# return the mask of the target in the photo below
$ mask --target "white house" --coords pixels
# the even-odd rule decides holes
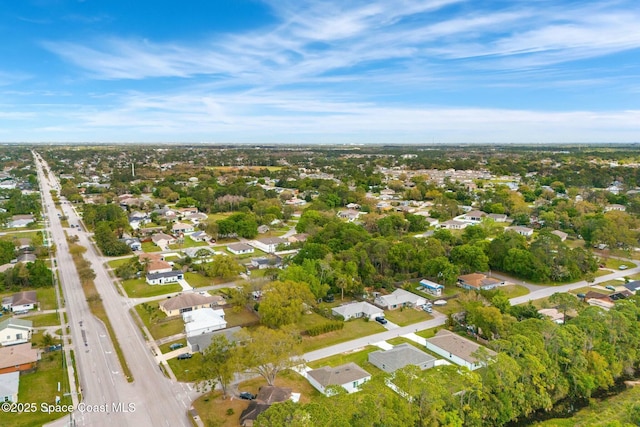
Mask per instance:
[[[475,222],[479,222],[481,221],[483,217],[487,216],[488,215],[484,212],[477,210],[473,210],[464,214],[464,220],[467,221]]]
[[[24,291],[13,294],[7,302],[6,304],[3,300],[3,308],[10,310],[13,312],[23,312],[35,309],[37,302],[37,296],[36,291]]]
[[[444,286],[440,284],[430,281],[426,279],[422,279],[419,283],[424,289],[427,292],[432,295],[437,296],[441,296],[444,289]]]
[[[375,303],[386,310],[394,310],[403,307],[423,307],[427,302],[425,298],[402,289],[396,289],[394,292],[388,295],[383,295],[379,296],[375,299]]]
[[[206,232],[204,231],[197,231],[189,235],[189,238],[196,242],[206,242],[210,238]]]
[[[0,322],[0,343],[2,346],[6,346],[30,342],[33,330],[32,321],[13,318]]]
[[[193,263],[196,264],[204,263],[213,261],[214,256],[216,255],[215,250],[207,246],[201,246],[197,247],[192,247],[184,249],[183,253],[190,258],[191,258]]]
[[[615,211],[626,211],[626,207],[624,205],[618,204],[611,204],[604,207],[604,212]]]
[[[220,309],[206,308],[202,308],[182,313],[182,316],[185,323],[185,329],[187,337],[204,334],[226,328],[227,323],[224,317],[225,315],[224,310]]]
[[[480,360],[476,357],[478,350],[483,349],[486,355],[490,358],[497,356],[495,352],[480,345],[472,341],[445,329],[443,329],[437,332],[435,336],[426,340],[426,348],[431,351],[456,364],[461,366],[465,366],[471,370],[474,370],[484,366],[484,362]]]
[[[282,245],[288,246],[289,244],[288,240],[278,237],[274,237],[268,238],[257,239],[249,243],[256,248],[264,252],[269,253],[275,253],[277,246]]]
[[[234,243],[236,244],[231,244],[227,246],[227,250],[235,255],[240,255],[254,252],[254,248],[251,246],[245,243]]]
[[[180,280],[184,280],[184,275],[182,271],[178,270],[166,272],[158,273],[151,273],[146,275],[146,282],[150,285],[162,285],[167,284],[176,283]]]
[[[330,391],[326,389],[330,386],[342,386],[348,393],[352,393],[358,391],[361,385],[371,379],[371,375],[351,361],[350,363],[335,367],[324,367],[306,372],[307,378],[312,386],[325,395],[331,395]]]
[[[460,230],[465,228],[471,223],[455,220],[449,220],[440,224],[440,228],[454,230]]]
[[[192,224],[180,223],[176,223],[172,225],[172,230],[174,234],[183,233],[181,234],[186,234],[194,232],[194,227]]]
[[[373,305],[366,302],[355,302],[332,308],[332,314],[342,316],[346,320],[357,318],[365,317],[371,320],[383,316],[383,310]]]
[[[513,231],[523,236],[527,237],[531,237],[533,234],[534,230],[528,227],[520,226],[511,226],[505,228],[505,231]]]
[[[33,215],[14,215],[10,221],[9,220],[8,227],[11,228],[23,228],[32,223],[35,222]]]
[[[20,373],[17,371],[13,371],[15,372],[11,372],[0,374],[0,402],[18,402],[19,381],[19,377]]]
[[[169,262],[162,260],[151,260],[146,266],[146,272],[150,274],[172,272],[172,266]]]

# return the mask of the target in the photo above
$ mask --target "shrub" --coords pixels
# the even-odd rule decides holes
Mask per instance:
[[[344,328],[344,323],[340,321],[333,321],[331,322],[327,322],[323,324],[312,327],[307,330],[307,334],[310,336],[317,336],[329,332],[339,330]]]

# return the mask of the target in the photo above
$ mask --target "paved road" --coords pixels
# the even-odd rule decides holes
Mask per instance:
[[[109,337],[102,323],[91,314],[83,293],[75,266],[69,253],[68,245],[49,190],[57,184],[54,176],[41,180],[43,197],[47,206],[52,235],[57,248],[57,260],[75,351],[76,363],[82,388],[83,403],[87,405],[107,405],[109,414],[74,411],[75,425],[106,426],[191,426],[186,414],[194,393],[187,384],[174,384],[163,375],[127,310],[127,305],[116,291],[100,257],[84,231],[73,231],[80,239],[80,244],[89,249],[84,256],[91,263],[96,275],[95,282],[105,308],[135,381],[130,384],[125,378]],[[135,412],[113,412],[111,404],[135,404]],[[69,206],[63,204],[64,213],[69,219],[69,224],[76,224],[81,221]],[[42,171],[45,162],[36,154],[38,170]],[[69,420],[65,417],[54,424],[63,425]]]

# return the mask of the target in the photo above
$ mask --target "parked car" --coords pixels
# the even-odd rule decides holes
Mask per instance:
[[[334,302],[335,299],[333,294],[329,294],[325,296],[323,300],[324,300],[324,302],[330,303]]]
[[[586,294],[582,293],[578,293],[576,296],[579,298],[584,299],[586,296]]]
[[[254,400],[256,396],[249,392],[241,392],[239,395],[240,398],[244,400]]]
[[[375,321],[383,325],[388,323],[388,322],[384,317],[380,316],[375,318]]]
[[[618,267],[620,271],[621,270],[625,270],[629,268],[627,265],[623,264]]]
[[[179,360],[183,360],[192,358],[193,355],[190,353],[184,353],[177,356],[178,361]]]
[[[606,289],[613,291],[616,291],[616,288],[614,286],[608,285],[609,286],[605,286],[605,290]]]
[[[169,346],[170,350],[175,350],[184,347],[184,344],[182,343],[174,343]]]

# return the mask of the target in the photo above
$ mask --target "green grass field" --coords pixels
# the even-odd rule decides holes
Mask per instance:
[[[37,403],[37,412],[24,414],[2,413],[0,424],[4,427],[29,427],[43,425],[65,415],[63,414],[50,414],[40,411],[42,403],[55,404],[55,395],[62,398],[60,404],[68,405],[72,403],[69,396],[63,396],[63,393],[68,391],[68,380],[66,372],[62,365],[62,351],[57,351],[43,354],[41,359],[38,363],[36,372],[20,375],[19,394],[19,403]],[[62,392],[57,392],[58,382],[62,384]]]
[[[130,262],[132,258],[137,258],[135,257],[129,257],[131,258],[126,258],[114,260],[107,262],[107,265],[113,269],[115,269]]]
[[[314,337],[303,336],[303,351],[307,352],[332,345],[385,331],[386,329],[378,323],[373,321],[366,321],[363,319],[356,319],[345,322],[344,328],[338,331],[334,331]],[[329,320],[315,313],[310,314],[305,314],[297,326],[303,331],[314,325],[321,324],[329,321]]]
[[[150,285],[146,283],[145,279],[139,278],[141,279],[131,279],[122,281],[122,285],[125,291],[130,298],[141,298],[158,296],[173,293],[179,292],[183,289],[179,284],[157,285]]]
[[[325,366],[335,367],[341,365],[352,362],[356,364],[372,374],[377,374],[383,372],[368,361],[368,354],[379,349],[377,346],[366,346],[364,349],[356,352],[344,353],[335,355],[322,359],[307,363],[308,366],[315,369]]]
[[[143,242],[142,245],[142,249],[145,253],[154,252],[160,252],[161,250],[162,249],[151,242]]]
[[[27,320],[31,320],[33,323],[33,327],[56,326],[60,326],[59,317],[57,313],[49,313],[45,314],[35,315],[24,317],[21,319]]]
[[[198,377],[197,373],[200,368],[202,357],[201,353],[195,353],[191,359],[178,360],[177,358],[170,359],[167,361],[169,365],[174,373],[178,381],[187,382],[191,382],[195,381]]]
[[[150,332],[155,340],[184,332],[184,324],[182,318],[178,316],[171,318],[167,318],[166,314],[159,310],[157,302],[152,302],[150,303],[146,303],[135,306],[136,311],[140,316],[144,324]]]
[[[434,318],[422,310],[417,310],[413,308],[400,308],[395,310],[389,310],[385,311],[385,316],[389,321],[394,323],[400,326],[405,326]]]
[[[198,273],[190,272],[186,272],[184,276],[186,281],[193,287],[196,288],[201,287],[210,286],[214,284],[214,280],[212,278],[208,278]]]

